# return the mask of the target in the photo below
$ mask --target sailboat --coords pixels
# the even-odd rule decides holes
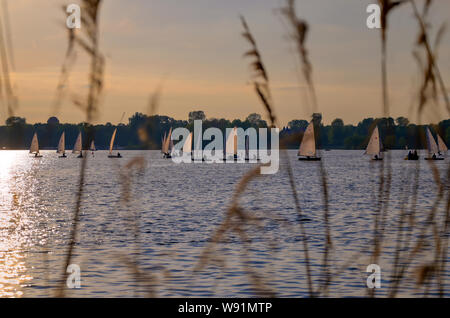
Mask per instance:
[[[182,152],[184,153],[182,154],[190,154],[192,157],[192,133],[190,133],[187,138],[183,146]]]
[[[248,161],[250,160],[250,156],[249,141],[249,136],[245,136],[245,160]]]
[[[163,138],[162,136],[161,145],[161,152],[164,156],[164,147],[166,140],[167,137],[165,132]]]
[[[304,133],[302,141],[299,148],[298,154],[299,158],[298,159],[302,161],[319,161],[322,159],[319,157],[317,157],[316,144],[315,140],[314,125],[313,121],[311,121],[308,126],[305,132]]]
[[[94,151],[95,153],[96,149],[95,145],[94,140],[91,141],[90,150],[92,154],[93,157],[94,155]]]
[[[382,146],[379,134],[378,126],[375,126],[374,130],[373,131],[367,147],[365,153],[366,154],[374,156],[371,160],[384,160],[381,156],[381,150]]]
[[[407,155],[404,159],[405,160],[411,160],[415,161],[419,160],[419,157],[417,153],[417,150],[412,151],[410,150]],[[408,150],[407,148],[406,150]]]
[[[79,134],[76,140],[72,153],[79,153],[79,156],[76,158],[83,158],[82,149],[82,135],[80,131]]]
[[[245,160],[248,161],[260,161],[260,159],[257,154],[255,158],[254,154],[250,159],[250,138],[247,134],[245,137]]]
[[[33,157],[37,158],[41,158],[42,156],[39,152],[39,145],[38,140],[37,133],[35,133],[32,140],[29,153],[32,154],[34,153],[36,155]]]
[[[194,161],[205,161],[205,159],[203,156],[202,145],[202,141],[201,134],[197,139],[196,143],[196,147],[195,147],[194,151],[191,152],[191,160]],[[201,158],[197,158],[195,154],[198,150],[201,154]]]
[[[65,158],[67,157],[65,153],[65,132],[63,132],[60,138],[58,145],[57,153],[60,154],[62,155],[58,157],[61,158]]]
[[[235,126],[232,131],[230,133],[226,141],[225,147],[224,162],[228,157],[233,156],[233,160],[237,162],[238,157],[237,152],[238,143],[237,136],[237,129]]]
[[[112,153],[115,139],[117,132],[117,128],[116,128],[113,133],[110,143],[109,152],[108,158],[121,158],[123,157],[119,154],[121,153],[117,153],[117,155],[113,155]]]
[[[167,136],[165,135],[163,140],[162,149],[163,157],[167,159],[173,158],[171,156],[171,152],[173,148],[173,141],[171,140],[172,128],[170,128],[169,133]]]
[[[427,160],[443,160],[445,159],[441,157],[437,157],[437,155],[440,155],[439,147],[438,146],[428,127],[426,129],[426,139],[427,141],[428,157],[424,159]]]
[[[441,138],[439,134],[437,134],[438,146],[439,151],[439,155],[447,156],[448,149],[445,143],[442,138]]]

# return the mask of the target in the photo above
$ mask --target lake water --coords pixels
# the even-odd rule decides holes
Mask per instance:
[[[259,225],[243,225],[249,241],[245,247],[236,232],[225,235],[225,241],[217,246],[207,266],[197,273],[193,270],[210,238],[223,220],[236,185],[244,174],[256,165],[250,164],[178,164],[162,159],[159,151],[123,151],[123,159],[107,159],[107,152],[99,151],[88,159],[78,234],[72,263],[79,265],[81,272],[81,289],[67,290],[66,296],[75,297],[144,297],[150,295],[176,297],[214,296],[219,297],[246,297],[255,295],[249,280],[249,267],[279,297],[307,297],[308,293],[302,238],[285,167],[285,160],[281,163],[280,172],[274,175],[260,176],[250,183],[240,202],[249,214],[260,218]],[[67,159],[59,159],[54,152],[43,151],[44,158],[31,158],[26,151],[0,151],[0,297],[46,297],[55,295],[57,281],[61,277],[75,203],[81,160],[70,154]],[[328,295],[340,297],[367,296],[366,268],[371,262],[373,232],[379,184],[380,162],[372,162],[360,151],[331,151],[322,153],[328,177],[332,246],[330,257],[332,277]],[[425,219],[436,200],[437,187],[430,164],[423,159],[418,162],[402,160],[405,151],[391,151],[392,185],[382,250],[378,263],[381,267],[382,283],[377,295],[387,295],[396,246],[397,225],[403,202],[410,211],[415,172],[420,169],[415,223],[409,240],[414,244]],[[316,288],[320,282],[324,247],[323,204],[318,162],[297,162],[295,151],[289,151],[310,251],[312,277]],[[424,290],[416,284],[415,270],[433,258],[432,233],[426,232],[425,252],[416,255],[400,287],[399,296],[421,296]],[[144,169],[129,169],[124,166],[135,157],[145,158]],[[446,297],[450,296],[450,273],[447,266],[443,281]],[[448,165],[448,160],[435,163],[443,181]],[[441,227],[445,209],[442,201],[438,206],[436,224]],[[136,263],[143,274],[138,282],[132,264]],[[437,295],[435,279],[428,290],[428,295]],[[129,200],[123,200],[128,188]]]

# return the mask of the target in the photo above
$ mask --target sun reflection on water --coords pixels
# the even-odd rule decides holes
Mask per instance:
[[[27,269],[23,251],[22,225],[19,194],[15,191],[16,187],[16,177],[13,170],[18,154],[13,151],[0,151],[0,297],[21,297],[23,294],[22,287],[33,278],[27,274]]]

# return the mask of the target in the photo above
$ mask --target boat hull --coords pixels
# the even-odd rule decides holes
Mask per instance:
[[[299,157],[298,160],[301,161],[321,161],[321,157],[309,157],[311,158],[305,157]]]
[[[373,158],[370,160],[375,161],[381,161],[384,159],[382,158]]]
[[[122,156],[118,156],[108,155],[108,158],[122,158]]]
[[[205,162],[206,161],[203,157],[201,160],[197,159],[195,159],[191,157],[191,161],[194,162],[201,162],[199,161]]]
[[[248,162],[261,162],[261,159],[250,159],[246,158],[245,161]]]
[[[438,161],[446,160],[443,158],[425,158],[425,160]]]
[[[237,158],[233,158],[229,157],[231,158],[224,158],[223,161],[226,162],[239,162],[254,163],[261,162],[261,160],[260,158],[256,159],[252,159],[246,158],[245,159],[243,162],[241,159]]]

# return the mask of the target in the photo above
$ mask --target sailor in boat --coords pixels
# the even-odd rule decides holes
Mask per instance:
[[[166,159],[170,159],[172,158],[171,153],[173,149],[172,132],[172,128],[170,128],[168,135],[165,134],[162,141],[162,147],[161,151],[163,154],[163,158]]]
[[[408,153],[407,157],[405,157],[405,160],[418,160],[419,156],[418,158],[417,150],[411,151],[411,149]]]
[[[32,140],[29,153],[32,154],[34,153],[35,154],[35,158],[41,158],[42,156],[39,152],[39,144],[38,140],[37,133],[35,133]]]
[[[384,158],[381,156],[382,152],[382,145],[379,134],[378,125],[377,127],[376,125],[371,134],[371,136],[365,152],[365,154],[372,156],[372,160],[376,161],[380,161]]]
[[[116,128],[113,133],[112,137],[111,138],[109,152],[108,158],[122,158],[122,157],[119,152],[117,155],[113,155],[112,153],[114,145],[114,143],[117,131],[117,128]]]
[[[427,144],[428,152],[428,158],[425,158],[425,160],[442,160],[446,159],[442,157],[438,157],[436,154],[440,155],[440,151],[442,150],[446,151],[447,149],[446,145],[444,143],[439,135],[437,135],[438,140],[438,144],[437,145],[436,141],[431,133],[430,129],[427,126],[426,131]]]
[[[303,136],[298,153],[298,160],[303,161],[319,161],[322,159],[321,158],[317,156],[316,142],[315,140],[314,125],[313,121],[311,121],[308,126],[303,135]]]
[[[409,151],[407,156],[408,157],[404,159],[409,160],[413,160],[412,157],[413,159],[413,155],[411,151]]]

